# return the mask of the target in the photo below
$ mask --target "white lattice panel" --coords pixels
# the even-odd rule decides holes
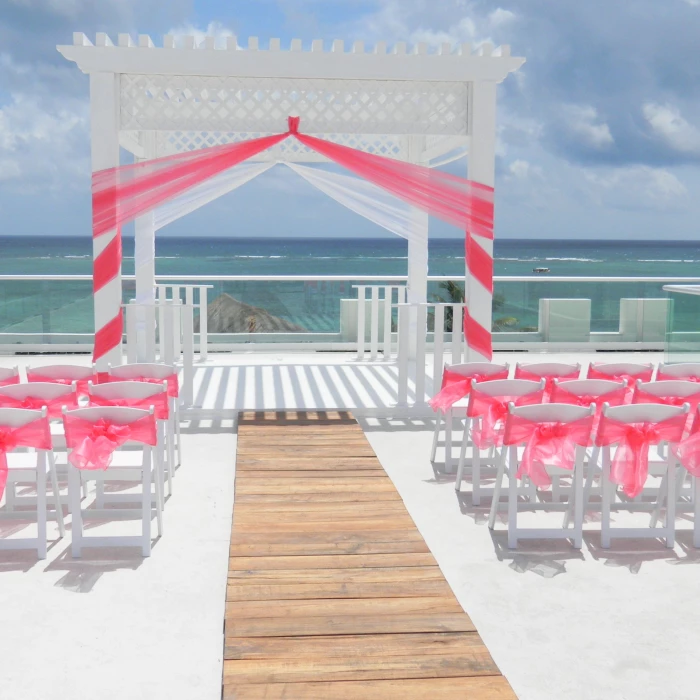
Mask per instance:
[[[156,142],[156,157],[251,139],[269,135],[261,132],[215,132],[173,131],[158,131]],[[322,134],[321,138],[367,152],[401,160],[406,158],[405,138],[387,135]],[[262,153],[252,159],[256,161],[324,162],[325,158],[308,149],[295,139],[289,138],[277,146]]]
[[[120,113],[122,130],[152,130],[210,132],[261,132],[278,133],[285,130],[287,116],[301,116],[301,130],[306,133],[409,134],[463,135],[467,133],[468,113],[467,84],[455,82],[419,81],[282,79],[122,74],[121,78]]]

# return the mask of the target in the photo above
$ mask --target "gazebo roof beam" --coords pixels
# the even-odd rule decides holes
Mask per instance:
[[[118,46],[112,46],[108,36],[99,34],[94,46],[84,33],[75,33],[73,44],[57,47],[64,57],[75,62],[84,73],[102,72],[183,75],[339,79],[453,81],[467,82],[481,80],[500,82],[524,63],[524,59],[510,56],[509,46],[496,49],[489,43],[482,44],[475,53],[469,44],[463,44],[456,50],[444,43],[437,52],[429,53],[427,44],[421,42],[408,51],[405,42],[399,42],[388,52],[385,42],[379,42],[371,53],[367,51],[363,42],[355,42],[347,52],[343,40],[333,40],[331,51],[325,51],[322,40],[315,40],[306,51],[300,39],[292,39],[289,51],[282,51],[278,38],[270,40],[270,49],[261,49],[257,37],[251,37],[247,43],[248,48],[241,50],[235,38],[229,37],[225,49],[218,48],[214,40],[206,40],[198,47],[193,36],[183,36],[178,46],[172,36],[165,36],[162,47],[155,47],[149,35],[141,35],[136,43],[129,34],[119,34]]]

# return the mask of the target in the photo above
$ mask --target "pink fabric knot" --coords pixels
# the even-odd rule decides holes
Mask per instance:
[[[35,410],[40,410],[47,402],[45,400],[35,397],[28,396],[24,398],[21,402],[20,407],[24,409]]]
[[[0,427],[0,453],[6,453],[11,451],[18,446],[18,442],[14,432]]]
[[[645,445],[653,444],[659,441],[660,434],[658,429],[654,425],[644,424],[639,425],[632,425],[628,426],[625,435],[625,439],[634,449],[638,449]]]
[[[565,437],[567,433],[565,426],[560,423],[544,423],[537,426],[535,433],[537,437],[542,440],[551,440]]]
[[[128,425],[115,425],[102,419],[94,424],[89,432],[83,439],[78,446],[73,449],[69,457],[70,462],[79,469],[99,469],[106,470],[111,463],[114,451],[128,440],[132,432]]]
[[[288,116],[288,133],[295,136],[298,132],[300,121],[300,117],[296,117]]]

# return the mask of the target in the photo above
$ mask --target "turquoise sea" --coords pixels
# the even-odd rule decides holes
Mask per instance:
[[[495,275],[532,275],[533,281],[498,283],[496,291],[501,300],[497,314],[516,319],[515,329],[536,326],[539,297],[592,298],[593,330],[615,330],[620,297],[663,297],[660,283],[547,283],[546,277],[533,274],[533,267],[549,267],[550,276],[637,276],[700,277],[700,243],[685,241],[643,242],[635,241],[499,240],[495,242]],[[157,240],[156,273],[162,275],[406,275],[407,243],[399,238],[356,239],[228,238],[161,238]],[[90,333],[92,329],[91,283],[87,282],[20,282],[0,279],[0,331],[18,333]],[[230,282],[213,284],[210,300],[224,292],[315,332],[336,332],[339,328],[339,299],[355,295],[351,283],[293,283]],[[84,237],[44,237],[0,237],[0,275],[56,275],[91,274],[91,239]],[[463,241],[456,239],[431,239],[429,274],[459,278],[464,272]],[[124,274],[133,274],[133,239],[124,238]],[[125,282],[125,300],[133,296],[133,285]],[[445,295],[435,284],[431,285],[430,295]]]

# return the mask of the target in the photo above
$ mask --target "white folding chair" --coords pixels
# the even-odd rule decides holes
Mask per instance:
[[[452,467],[452,444],[453,422],[455,417],[465,418],[468,394],[466,395],[446,411],[438,410],[430,460],[435,461],[439,439],[441,424],[444,418],[445,430],[445,469],[448,473]],[[507,374],[510,366],[506,363],[502,364],[487,362],[470,362],[451,365],[445,364],[443,372],[452,372],[462,376],[466,379],[478,376],[483,380],[490,376]],[[464,429],[466,433],[469,429],[469,420],[467,418]]]
[[[155,411],[158,429],[158,445],[155,454],[156,464],[161,487],[161,494],[164,494],[165,468],[164,452],[165,444],[165,431],[170,418],[169,402],[167,394],[167,381],[160,384],[131,381],[119,381],[95,385],[90,382],[88,386],[88,399],[90,406],[122,405],[148,410],[151,404],[158,402],[165,411]],[[96,504],[98,508],[103,507],[105,502],[118,502],[123,500],[134,500],[128,497],[123,499],[116,495],[111,495],[106,499],[102,482],[98,481],[96,485]],[[172,460],[168,465],[167,473],[168,487],[168,495],[172,495]]]
[[[583,464],[587,445],[590,441],[596,404],[587,407],[553,403],[518,407],[510,403],[505,428],[505,440],[512,444],[504,444],[497,474],[488,527],[494,528],[502,490],[503,478],[507,466],[508,482],[508,548],[516,548],[519,539],[572,539],[574,547],[580,549],[582,545],[583,509]],[[509,437],[513,421],[520,419],[531,423],[533,432],[546,427],[571,424],[580,421],[584,421],[579,428],[579,443],[574,446],[575,456],[573,471],[551,464],[542,465],[549,477],[567,475],[573,478],[573,487],[570,496],[574,509],[574,528],[569,530],[567,519],[557,528],[518,528],[518,510],[559,511],[570,508],[571,504],[565,505],[553,500],[549,501],[531,499],[526,503],[520,502],[518,495],[519,447],[524,448],[531,436],[521,442],[511,442]]]
[[[77,382],[81,391],[86,385],[87,381],[95,379],[95,370],[93,365],[88,367],[81,365],[59,364],[36,367],[31,367],[27,366],[26,370],[27,382],[45,382],[65,384],[70,384]]]
[[[133,363],[113,367],[109,365],[108,369],[111,380],[132,381],[147,378],[148,380],[160,382],[164,380],[177,385],[178,370],[175,366],[157,363]],[[169,395],[171,407],[170,417],[168,425],[166,445],[166,470],[170,471],[173,464],[172,471],[182,463],[181,450],[180,411],[180,396],[172,396],[172,390]],[[174,460],[177,453],[177,461]]]
[[[489,399],[497,399],[507,403],[515,397],[526,399],[543,391],[545,386],[544,379],[538,382],[518,379],[502,379],[474,383],[468,399],[467,414],[468,428],[465,429],[462,442],[455,485],[455,490],[460,491],[466,462],[466,450],[476,422],[483,420],[480,405]],[[482,465],[480,448],[471,439],[472,449],[471,474],[472,479],[472,505],[480,505],[481,493],[481,471]],[[500,445],[493,445],[492,454],[489,460],[494,467],[493,460],[498,461],[497,453]]]
[[[36,549],[38,558],[45,559],[47,554],[47,500],[46,495],[48,474],[52,483],[56,517],[61,538],[65,535],[63,519],[55,472],[48,457],[50,450],[36,446],[42,444],[50,444],[50,435],[48,419],[46,410],[31,410],[15,408],[0,408],[0,437],[4,433],[13,435],[18,447],[4,453],[7,460],[7,485],[13,488],[16,483],[35,483],[37,496],[35,507],[37,531],[36,538],[0,538],[0,550]],[[25,509],[8,511],[3,509],[2,517],[14,519],[20,518],[25,519],[29,511]],[[36,434],[38,441],[25,434],[29,430]],[[26,448],[21,451],[17,448]]]
[[[580,373],[581,365],[577,363],[547,362],[538,362],[536,363],[516,363],[516,365],[514,377],[519,379],[552,378],[561,378]]]
[[[18,366],[15,366],[11,368],[0,368],[0,386],[10,385],[19,383],[21,380],[21,378]]]
[[[700,380],[700,363],[680,363],[668,364],[660,363],[658,368],[657,377],[657,381],[664,381],[673,379],[680,380]]]
[[[63,433],[62,418],[62,407],[77,408],[76,382],[67,385],[42,382],[34,382],[0,386],[0,407],[13,408],[26,408],[32,410],[40,410],[43,406],[47,407],[53,450],[47,454],[51,469],[52,488],[58,489],[57,483],[58,473],[65,474],[64,465],[59,461],[57,471],[57,464],[56,455],[65,457],[65,437]],[[22,498],[18,502],[13,484],[6,492],[6,505],[10,511],[17,505],[30,502],[34,498]],[[63,518],[59,527],[63,527]]]
[[[634,380],[641,378],[646,381],[650,381],[653,375],[654,369],[653,363],[636,363],[623,362],[619,363],[590,363],[586,371],[586,378],[593,379],[606,379],[627,378],[631,387],[630,379]]]
[[[69,450],[69,492],[72,520],[72,555],[76,558],[81,557],[83,547],[118,547],[140,546],[144,558],[151,555],[151,522],[155,512],[159,536],[162,536],[162,498],[157,471],[154,467],[153,448],[148,444],[129,440],[113,453],[111,464],[105,469],[78,469],[71,461],[72,449],[71,444],[73,419],[96,427],[106,422],[113,426],[134,428],[137,422],[149,419],[153,421],[152,430],[156,432],[154,411],[123,407],[93,407],[64,412]],[[128,482],[141,485],[140,509],[84,509],[81,503],[81,482],[86,480]],[[84,531],[84,520],[112,520],[132,517],[140,512],[141,519],[141,535],[85,536]],[[157,492],[154,499],[150,484],[154,484]]]
[[[611,527],[611,512],[626,510],[630,512],[647,509],[652,510],[655,506],[655,502],[647,503],[638,498],[630,501],[614,501],[618,486],[611,481],[611,446],[617,444],[616,449],[620,449],[619,441],[602,446],[602,497],[601,544],[603,548],[609,548],[612,538],[665,538],[667,547],[672,548],[675,542],[675,519],[676,503],[674,498],[666,498],[666,514],[664,527]],[[669,421],[675,418],[683,417],[674,429],[672,439],[667,436],[648,443],[650,447],[664,441],[679,442],[682,436],[689,405],[685,404],[681,407],[653,404],[639,404],[611,407],[604,404],[603,411],[596,438],[597,443],[608,442],[604,438],[608,427],[605,421],[613,421],[625,428],[639,426],[660,428],[664,421]],[[664,460],[660,463],[649,461],[649,476],[666,477],[669,493],[675,493],[675,473],[676,459],[672,450],[668,449]]]

